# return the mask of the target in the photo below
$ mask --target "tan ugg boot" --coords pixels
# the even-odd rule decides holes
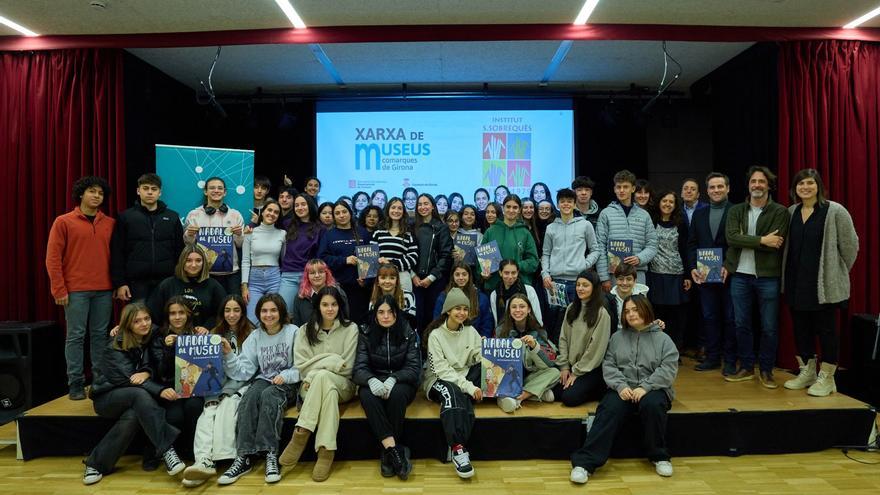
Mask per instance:
[[[332,465],[335,455],[335,450],[328,450],[323,446],[319,448],[317,455],[317,460],[313,469],[312,475],[312,479],[317,482],[321,482],[327,480],[329,477]]]
[[[822,362],[818,375],[818,378],[814,384],[810,386],[807,392],[810,396],[822,397],[827,396],[836,391],[836,384],[834,379],[834,375],[837,367],[836,365]]]
[[[279,458],[279,463],[284,466],[294,466],[299,460],[305,448],[311,433],[309,430],[296,427],[291,439]]]
[[[800,371],[796,378],[789,380],[784,383],[784,388],[792,390],[800,390],[809,387],[815,383],[817,379],[816,364],[816,359],[812,358],[805,364],[800,356],[796,356]]]

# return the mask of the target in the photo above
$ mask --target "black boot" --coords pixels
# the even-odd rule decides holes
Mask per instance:
[[[381,475],[384,477],[391,477],[395,476],[396,472],[394,465],[393,466],[390,453],[395,449],[393,447],[389,447],[384,449],[381,454],[380,459],[380,465]]]
[[[392,457],[393,462],[395,465],[395,474],[402,480],[406,480],[412,469],[412,465],[410,461],[410,452],[409,448],[398,444],[394,449],[396,455]]]

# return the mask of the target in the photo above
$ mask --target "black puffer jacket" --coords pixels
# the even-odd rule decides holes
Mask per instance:
[[[452,263],[452,254],[453,243],[447,226],[440,219],[433,218],[430,223],[425,223],[416,228],[416,241],[418,245],[419,261],[415,274],[422,278],[432,275],[438,280],[448,274]]]
[[[141,386],[151,394],[158,397],[164,387],[154,379],[157,374],[152,362],[152,357],[162,352],[162,337],[154,326],[150,341],[141,346],[125,351],[119,349],[114,345],[117,341],[120,345],[123,337],[119,336],[109,344],[103,355],[100,371],[90,390],[90,394],[93,398],[112,389],[131,386],[130,378],[133,374],[145,371],[151,373],[151,378],[144,382]]]
[[[404,337],[401,342],[395,342],[390,336],[389,331],[375,324],[367,325],[363,327],[359,336],[357,351],[352,380],[360,386],[367,386],[370,379],[374,377],[384,381],[388,376],[394,376],[398,383],[406,383],[417,387],[420,380],[421,368],[421,357],[417,335],[405,321],[401,321]]]
[[[172,275],[179,256],[184,246],[182,225],[178,213],[166,206],[163,202],[159,201],[157,209],[151,212],[138,203],[118,215],[111,241],[111,276],[114,289],[128,284],[133,280],[160,280]]]

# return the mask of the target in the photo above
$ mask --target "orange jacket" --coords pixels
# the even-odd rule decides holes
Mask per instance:
[[[73,211],[59,216],[55,219],[49,234],[46,256],[46,267],[50,280],[51,292],[54,298],[63,298],[71,292],[84,291],[111,290],[112,286],[110,274],[110,241],[116,220],[98,211],[92,224],[77,206]]]

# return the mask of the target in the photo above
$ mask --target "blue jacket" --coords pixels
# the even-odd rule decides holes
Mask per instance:
[[[658,244],[655,228],[652,220],[647,211],[641,208],[634,202],[629,214],[625,214],[623,207],[615,200],[600,213],[597,223],[597,237],[600,251],[604,254],[599,256],[596,266],[601,281],[610,280],[608,260],[607,255],[609,240],[633,239],[633,254],[638,257],[640,262],[636,269],[641,272],[645,272],[651,260],[656,256]]]
[[[346,263],[346,258],[355,254],[355,245],[369,244],[371,236],[363,227],[356,227],[358,232],[359,240],[354,239],[354,229],[339,229],[334,227],[324,233],[321,237],[318,249],[317,256],[325,262],[331,270],[338,284],[347,284],[355,282],[358,278],[357,267]]]
[[[478,317],[471,324],[478,332],[481,336],[489,338],[493,336],[495,325],[493,315],[488,297],[482,292],[478,290],[479,312]],[[440,316],[446,297],[446,291],[440,293],[434,307],[433,314],[434,319]]]

